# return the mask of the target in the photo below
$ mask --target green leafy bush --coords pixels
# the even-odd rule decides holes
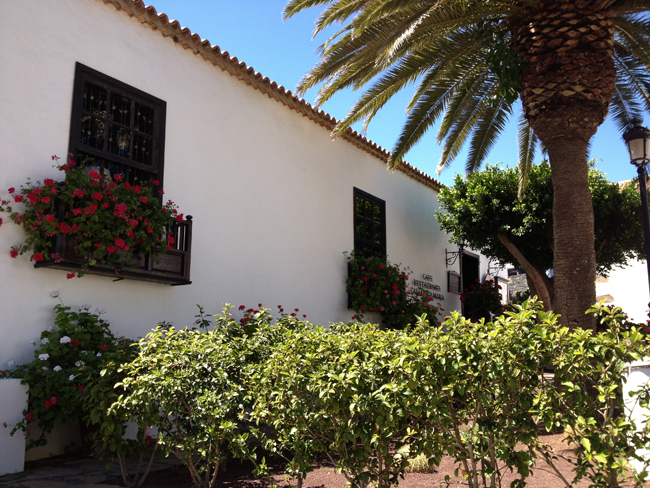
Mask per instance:
[[[239,415],[244,413],[244,401],[245,391],[241,381],[241,372],[247,362],[248,353],[245,347],[245,340],[233,340],[216,328],[207,332],[196,330],[177,330],[172,327],[167,330],[158,328],[147,335],[140,343],[138,356],[133,362],[124,366],[126,377],[119,387],[123,387],[126,392],[111,408],[111,412],[123,410],[135,416],[140,415],[141,421],[158,428],[158,442],[165,453],[174,453],[188,468],[196,485],[206,488],[215,486],[220,463],[224,460],[229,450],[237,449],[234,442],[238,435],[237,429]],[[156,411],[151,411],[152,402]]]
[[[553,352],[552,363],[555,369],[555,378],[553,384],[543,384],[538,393],[534,410],[549,429],[556,425],[565,429],[567,441],[575,447],[576,460],[572,461],[576,475],[573,482],[586,478],[595,486],[617,487],[629,474],[629,458],[636,458],[648,467],[648,462],[637,455],[635,449],[650,445],[650,424],[642,428],[626,418],[622,390],[622,382],[627,363],[650,357],[650,346],[640,329],[625,322],[626,316],[620,309],[606,307],[601,303],[588,311],[599,316],[600,328],[604,331],[597,334],[579,329],[570,332],[563,331],[564,339],[559,342]],[[648,473],[643,471],[635,476],[635,486],[644,486],[648,479]],[[642,391],[633,393],[640,396],[641,404],[647,406],[650,396],[647,385]],[[548,337],[549,341],[555,342],[555,338]]]
[[[355,312],[353,319],[362,320],[367,312],[377,312],[382,315],[383,323],[387,328],[396,329],[407,329],[415,324],[416,317],[426,313],[434,320],[441,308],[432,304],[433,299],[426,290],[416,289],[408,289],[408,283],[410,270],[389,262],[386,257],[378,256],[366,257],[358,256],[353,252],[345,253],[349,266],[349,275],[346,281],[347,292],[350,298],[352,308]]]
[[[400,362],[400,351],[417,342],[414,337],[398,331],[380,330],[369,324],[336,324],[325,330],[319,327],[290,331],[249,379],[251,396],[256,399],[251,415],[254,420],[271,425],[279,439],[286,440],[282,447],[294,449],[300,456],[300,461],[304,462],[309,454],[320,453],[329,456],[353,486],[366,486],[371,483],[379,487],[387,487],[396,483],[408,465],[406,457],[395,454],[417,430],[417,404],[413,404],[411,371]],[[306,469],[303,463],[299,468]]]

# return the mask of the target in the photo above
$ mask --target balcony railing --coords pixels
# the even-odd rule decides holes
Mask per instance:
[[[117,280],[129,279],[162,283],[174,285],[185,285],[191,283],[190,278],[192,227],[192,216],[187,216],[185,221],[180,222],[170,219],[170,223],[166,230],[166,235],[175,237],[172,249],[155,258],[133,253],[130,260],[139,267],[123,267],[117,268],[100,264],[89,266],[86,273],[113,277]],[[74,252],[75,242],[74,238],[64,233],[54,236],[52,252],[59,255],[61,259],[36,262],[34,266],[38,268],[44,267],[72,271],[79,271],[84,261],[82,256]]]

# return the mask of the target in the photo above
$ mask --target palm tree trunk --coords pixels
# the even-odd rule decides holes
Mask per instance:
[[[582,138],[567,137],[554,139],[547,146],[551,168],[554,196],[553,210],[554,234],[554,268],[555,312],[562,314],[561,323],[571,328],[593,329],[595,327],[594,316],[585,314],[586,310],[594,304],[596,299],[595,280],[594,215],[588,181],[587,141]]]
[[[548,150],[554,193],[553,215],[554,223],[554,269],[555,311],[561,314],[561,324],[570,327],[594,328],[595,321],[592,315],[585,315],[585,311],[595,302],[595,274],[594,219],[588,180],[587,145],[606,115],[614,90],[616,74],[613,58],[613,12],[606,9],[612,2],[559,0],[541,0],[536,9],[532,9],[514,31],[515,44],[526,66],[522,75],[521,99],[525,115],[536,134]]]

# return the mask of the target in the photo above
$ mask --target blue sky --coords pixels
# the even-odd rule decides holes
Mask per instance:
[[[299,80],[318,61],[317,48],[328,37],[322,34],[312,40],[313,26],[320,9],[311,9],[283,22],[282,15],[286,0],[151,0],[154,7],[199,35],[250,66],[263,75],[293,91]],[[636,176],[618,129],[607,119],[593,139],[590,157],[598,159],[598,168],[607,174],[608,179],[615,181],[627,180]],[[367,137],[388,150],[393,147],[405,119],[405,109],[410,93],[401,93],[385,106],[369,126]],[[406,156],[407,161],[421,170],[435,177],[441,149],[436,140],[434,127]],[[510,124],[485,160],[492,164],[500,163],[510,166],[517,164],[516,128],[518,111],[513,114]],[[339,94],[321,108],[338,119],[343,118],[360,94],[351,91]],[[461,153],[451,165],[437,179],[446,184],[451,184],[455,174],[464,172],[466,153]],[[303,97],[310,103],[314,102],[316,91],[312,90]]]

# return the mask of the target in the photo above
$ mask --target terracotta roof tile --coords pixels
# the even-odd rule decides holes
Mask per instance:
[[[96,0],[113,6],[116,10],[124,12],[150,28],[158,31],[165,37],[171,37],[173,41],[233,76],[327,129],[331,131],[337,123],[336,119],[322,110],[317,108],[270,79],[263,76],[245,63],[240,61],[235,57],[231,57],[227,51],[222,52],[219,46],[211,44],[209,40],[203,39],[186,27],[182,28],[177,20],[170,20],[166,14],[157,12],[153,6],[146,6],[142,0]],[[339,137],[372,155],[386,165],[390,152],[350,128]],[[406,162],[402,162],[397,169],[417,181],[438,192],[442,186],[440,182]]]

